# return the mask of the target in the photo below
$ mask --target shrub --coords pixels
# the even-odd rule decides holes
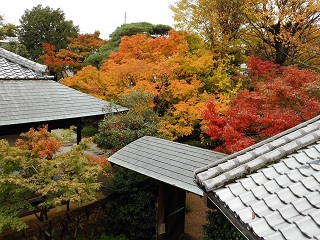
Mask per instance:
[[[90,126],[86,126],[82,129],[81,133],[83,137],[92,137],[96,134],[98,133],[98,129],[95,127]]]
[[[203,240],[246,240],[246,239],[232,224],[219,210],[215,210],[211,211],[207,211],[207,222],[203,227],[204,233]]]
[[[107,221],[110,231],[110,233],[115,235],[124,234],[131,240],[150,240],[155,235],[156,229],[155,230],[156,222],[156,209],[155,205],[156,199],[156,187],[154,180],[130,170],[118,166],[114,166],[111,171],[111,182],[107,184],[107,188],[112,191],[112,194],[108,196],[107,206],[110,210],[110,211]]]

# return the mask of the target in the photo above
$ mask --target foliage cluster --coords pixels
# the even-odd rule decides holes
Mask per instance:
[[[283,1],[265,0],[267,1],[255,0],[246,1],[240,0],[205,0],[201,1],[193,0],[180,0],[170,7],[174,13],[175,24],[176,29],[197,33],[203,37],[210,48],[215,52],[222,55],[228,54],[235,56],[239,64],[243,62],[246,54],[253,55],[258,55],[261,59],[273,61],[278,64],[284,65],[293,64],[298,64],[304,67],[319,69],[319,48],[318,44],[320,35],[319,20],[320,1],[310,0],[293,0]]]
[[[99,132],[95,136],[95,141],[98,145],[108,149],[118,150],[135,140],[146,135],[151,136],[158,136],[159,118],[152,109],[150,105],[152,101],[152,95],[139,91],[135,91],[128,94],[122,94],[116,101],[116,103],[129,108],[129,112],[125,113],[120,113],[106,116],[103,121],[99,125]]]
[[[224,110],[219,109],[216,102],[212,101],[208,102],[204,117],[207,122],[206,132],[212,139],[221,143],[216,150],[228,153],[232,153],[240,150],[264,139],[272,136],[320,114],[320,101],[319,94],[316,94],[319,88],[319,76],[311,71],[291,66],[281,67],[269,61],[263,61],[253,56],[248,63],[248,71],[251,84],[249,88],[239,92],[232,100],[228,109]]]
[[[206,48],[202,40],[195,35],[170,31],[167,37],[162,36],[155,38],[149,37],[143,34],[138,34],[131,37],[123,37],[118,52],[111,53],[99,70],[91,66],[85,67],[73,77],[67,78],[62,81],[66,85],[100,98],[109,100],[134,91],[143,91],[153,96],[150,105],[160,118],[159,132],[173,140],[191,135],[196,132],[198,139],[201,134],[200,126],[203,119],[203,112],[206,107],[205,102],[210,98],[218,98],[227,100],[241,88],[241,79],[231,77],[239,71],[231,64],[232,58],[223,60],[217,59]]]
[[[27,226],[22,220],[18,218],[19,212],[24,209],[35,210],[40,210],[40,215],[36,215],[39,221],[43,221],[48,219],[47,212],[49,208],[60,206],[67,203],[87,203],[97,198],[97,191],[100,187],[97,177],[102,168],[98,165],[88,156],[84,154],[84,150],[87,149],[87,144],[83,142],[68,152],[64,153],[56,154],[62,143],[53,138],[47,130],[47,127],[42,127],[37,130],[31,129],[29,132],[21,134],[21,138],[17,140],[16,146],[12,146],[5,140],[0,141],[0,228],[0,232],[8,229],[19,230]],[[31,198],[39,200],[30,202]]]
[[[171,28],[170,26],[160,24],[154,25],[150,23],[144,22],[138,22],[136,23],[124,24],[119,27],[117,27],[115,31],[111,33],[108,42],[101,47],[97,52],[87,57],[84,61],[86,65],[91,65],[97,67],[97,68],[101,66],[104,60],[108,58],[109,54],[113,52],[117,52],[121,41],[122,37],[126,36],[129,37],[138,34],[145,34],[148,36],[156,37],[161,36],[166,36]]]
[[[78,26],[74,26],[72,21],[66,20],[64,12],[60,9],[53,9],[49,7],[44,7],[40,4],[29,10],[27,9],[21,17],[20,20],[19,33],[18,35],[20,43],[24,45],[29,53],[32,60],[37,61],[43,53],[43,49],[42,44],[47,43],[54,45],[57,50],[62,49],[66,49],[68,44],[67,37],[77,37],[79,30]]]
[[[112,191],[112,195],[108,196],[107,206],[110,210],[109,217],[107,218],[108,226],[110,226],[110,234],[115,235],[123,234],[130,240],[151,240],[155,234],[156,218],[156,208],[155,204],[156,200],[156,186],[155,181],[143,175],[115,165],[110,171],[111,180],[107,186],[108,189]]]
[[[231,223],[219,210],[214,210],[212,211],[207,211],[207,222],[203,227],[204,232],[203,239],[204,240],[244,240],[246,239]]]
[[[68,76],[67,71],[74,73],[81,69],[84,65],[84,60],[89,56],[97,51],[106,41],[100,39],[100,32],[96,31],[95,33],[91,34],[78,34],[77,37],[67,37],[68,44],[66,49],[58,49],[52,44],[44,42],[42,45],[45,52],[40,58],[49,68],[51,74],[56,74],[60,80],[61,76],[62,77]]]

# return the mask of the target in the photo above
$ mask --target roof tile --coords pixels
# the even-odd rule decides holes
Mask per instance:
[[[145,136],[129,144],[111,156],[108,160],[112,163],[119,165],[143,174],[160,181],[183,189],[202,196],[202,192],[193,180],[193,170],[197,167],[201,167],[212,161],[211,159],[219,159],[227,155],[218,153],[208,150],[188,145],[148,136]]]
[[[300,230],[302,232],[306,235],[311,238],[312,236],[320,234],[320,229],[318,225],[313,220],[310,216],[305,216],[305,217],[294,222]]]
[[[278,230],[284,235],[285,239],[296,240],[300,240],[309,239],[309,237],[302,233],[298,227],[296,225],[292,224],[291,225],[285,228],[281,229]]]
[[[228,190],[229,196],[224,200],[214,201],[221,209],[234,215],[230,220],[244,226],[244,235],[249,231],[264,239],[306,239],[313,238],[317,239],[320,235],[319,228],[320,212],[320,123],[320,116],[264,141],[232,155],[219,162],[238,160],[237,166],[227,170],[227,168],[206,179],[198,178],[198,174],[213,171],[221,166],[210,165],[195,171],[198,184],[202,186],[209,182],[213,183],[206,190],[209,197],[215,198],[215,193],[219,192],[220,197],[224,193],[223,189],[229,189],[232,185],[232,191]],[[234,184],[230,185],[233,180],[242,186]],[[249,215],[253,212],[254,219]],[[249,224],[252,228],[245,228]]]

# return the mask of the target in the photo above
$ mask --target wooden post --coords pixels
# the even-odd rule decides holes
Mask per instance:
[[[83,128],[80,123],[77,127],[77,144],[79,144],[82,138],[81,131]]]
[[[157,209],[157,224],[156,228],[157,234],[157,240],[165,240],[166,238],[166,228],[165,224],[166,218],[166,187],[164,183],[160,182],[159,182],[158,186],[158,190]]]

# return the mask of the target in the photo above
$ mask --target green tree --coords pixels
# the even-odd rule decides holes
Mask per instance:
[[[26,46],[18,42],[12,41],[10,41],[1,47],[11,52],[18,54],[18,55],[29,59],[30,55],[26,48]]]
[[[62,146],[62,143],[53,138],[46,128],[39,128],[37,131],[33,129],[26,133],[22,134],[14,147],[9,146],[9,143],[5,140],[0,140],[0,233],[8,229],[17,230],[21,230],[27,226],[18,216],[19,212],[23,209],[36,210],[40,210],[40,214],[35,214],[40,222],[48,219],[47,212],[48,208],[59,206],[67,202],[86,203],[96,199],[100,184],[97,180],[98,175],[101,171],[101,167],[89,156],[84,154],[84,150],[88,148],[84,142],[74,148],[69,152],[56,155],[57,150]],[[38,201],[31,203],[29,198],[37,198]]]
[[[153,98],[152,95],[146,93],[141,91],[134,91],[129,94],[124,94],[119,97],[116,101],[116,103],[122,106],[128,107],[130,112],[108,116],[100,123],[99,128],[99,133],[96,135],[95,140],[99,145],[106,148],[119,149],[125,146],[131,142],[137,139],[146,135],[151,136],[158,136],[159,118],[153,110],[151,106]]]
[[[16,25],[8,23],[9,24],[1,24],[1,19],[0,21],[0,39],[4,39],[6,37],[17,37],[18,33],[18,27]]]
[[[207,216],[206,214],[207,222],[203,227],[204,232],[203,239],[204,240],[244,240],[246,239],[231,223],[219,210],[215,210],[211,211],[207,211]]]
[[[59,9],[59,8],[55,10],[49,7],[44,7],[40,4],[29,10],[25,10],[24,14],[21,16],[20,23],[19,39],[21,43],[25,45],[27,49],[30,54],[31,59],[37,61],[39,57],[43,54],[43,50],[42,43],[49,43],[55,46],[57,50],[62,49],[66,49],[69,43],[66,37],[77,37],[79,30],[78,26],[74,26],[72,21],[68,21],[65,19],[65,15],[63,11]]]
[[[130,240],[148,240],[152,239],[156,231],[155,227],[156,225],[156,184],[154,180],[141,174],[135,172],[118,166],[115,166],[109,170],[111,180],[107,186],[108,189],[112,191],[112,194],[108,196],[107,206],[110,211],[107,219],[107,224],[109,227],[110,234],[116,235],[123,234]]]

